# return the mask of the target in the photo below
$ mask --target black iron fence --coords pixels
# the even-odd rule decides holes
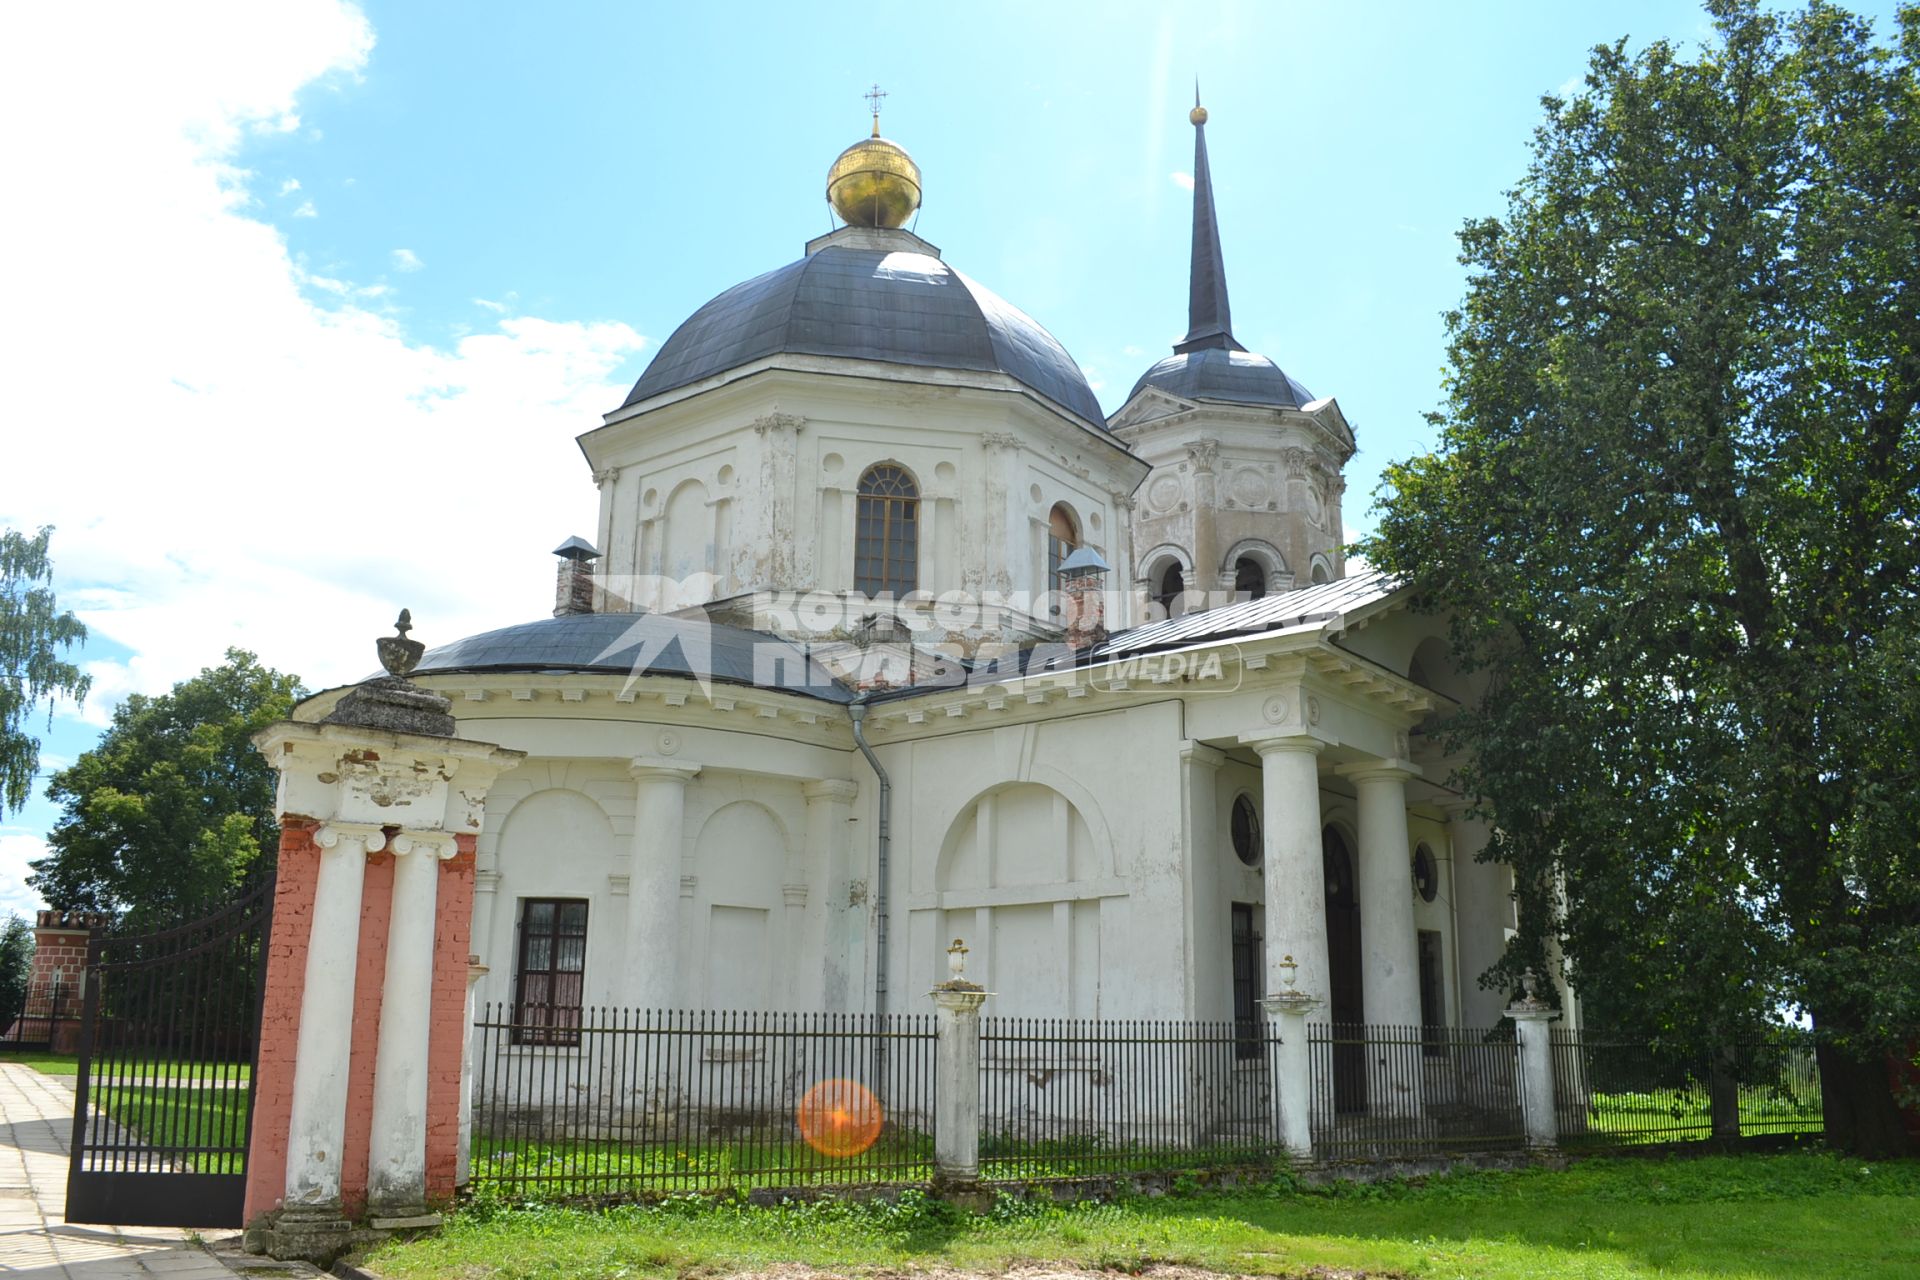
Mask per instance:
[[[58,1029],[63,1021],[76,1020],[80,1009],[70,998],[64,983],[56,979],[40,998],[29,997],[21,1011],[0,1036],[0,1047],[21,1051],[52,1050],[55,1046]]]
[[[1821,1134],[1824,1126],[1818,1071],[1810,1036],[1782,1034],[1764,1041],[1744,1042],[1705,1049],[1556,1028],[1551,1039],[1559,1142],[1568,1146],[1625,1146],[1771,1134]]]
[[[679,1191],[928,1182],[932,1177],[935,1036],[932,1016],[588,1008],[569,1045],[533,1043],[508,1006],[488,1006],[474,1027],[472,1188],[482,1194],[549,1199],[634,1197]]]
[[[1310,1025],[1308,1034],[1311,1081],[1310,1124],[1315,1155],[1337,1159],[1383,1158],[1471,1150],[1497,1150],[1524,1146],[1523,1083],[1512,1030],[1445,1027],[1404,1027],[1338,1023]]]
[[[1091,1175],[1271,1165],[1278,1148],[1270,1080],[1278,1032],[1266,1023],[988,1018],[981,1025],[980,1162],[983,1179],[1028,1181]]]

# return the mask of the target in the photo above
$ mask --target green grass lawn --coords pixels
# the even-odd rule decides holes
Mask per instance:
[[[1920,1276],[1920,1163],[1864,1165],[1826,1153],[1771,1156],[1587,1160],[1567,1172],[1461,1173],[1414,1183],[1207,1192],[1063,1207],[1003,1198],[994,1212],[976,1218],[911,1194],[899,1204],[830,1202],[773,1209],[689,1199],[603,1210],[472,1205],[458,1212],[439,1237],[381,1245],[365,1261],[389,1280],[522,1280],[724,1273],[796,1261],[834,1270],[875,1271],[947,1266],[990,1271],[1025,1262],[1135,1271],[1156,1263],[1178,1263],[1240,1274],[1299,1275],[1320,1266],[1385,1276],[1613,1280],[1629,1277],[1860,1278]]]

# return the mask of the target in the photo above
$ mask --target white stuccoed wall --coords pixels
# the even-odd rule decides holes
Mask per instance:
[[[711,574],[683,605],[764,588],[845,591],[854,587],[854,524],[859,478],[873,465],[890,461],[907,469],[920,488],[920,588],[931,592],[1031,593],[1045,590],[1045,529],[1051,507],[1062,502],[1074,513],[1084,541],[1107,557],[1116,587],[1132,577],[1128,502],[1147,469],[1111,436],[1056,412],[1002,376],[914,370],[910,381],[897,368],[819,361],[820,370],[769,369],[612,423],[582,438],[601,484],[602,571],[616,591],[632,576]],[[1127,625],[1124,609],[1109,625]]]

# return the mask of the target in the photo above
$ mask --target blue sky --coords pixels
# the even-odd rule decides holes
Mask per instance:
[[[952,263],[1042,321],[1084,366],[1109,412],[1185,327],[1192,81],[1201,77],[1237,336],[1346,409],[1362,448],[1348,470],[1348,524],[1363,531],[1381,467],[1432,443],[1420,415],[1437,402],[1444,312],[1463,287],[1451,234],[1464,218],[1498,211],[1524,164],[1542,93],[1577,89],[1590,46],[1622,36],[1696,43],[1708,27],[1688,3],[751,5],[227,2],[178,7],[126,4],[110,19],[66,5],[12,14],[0,58],[0,157],[17,197],[0,212],[12,299],[1,324],[10,362],[10,465],[0,473],[0,526],[54,525],[59,591],[95,633],[84,656],[98,688],[85,711],[57,716],[46,747],[56,767],[87,747],[127,691],[161,691],[241,644],[319,687],[362,677],[397,606],[410,605],[429,643],[542,615],[551,589],[550,547],[593,526],[595,494],[572,439],[614,406],[674,325],[715,292],[793,259],[828,223],[822,176],[836,153],[868,128],[861,93],[875,80],[887,91],[882,127],[921,163],[927,195],[917,228]],[[0,911],[34,905],[21,880],[55,814],[40,800],[0,823]],[[1885,27],[1891,3],[1862,6]]]

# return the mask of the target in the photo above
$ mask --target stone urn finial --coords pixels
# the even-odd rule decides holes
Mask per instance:
[[[380,637],[375,642],[382,666],[390,675],[404,680],[415,668],[424,654],[424,644],[409,639],[407,634],[412,628],[410,609],[402,608],[395,624],[396,636]]]
[[[965,961],[969,950],[962,939],[956,938],[947,951],[950,980],[964,980]]]
[[[452,737],[458,731],[449,698],[412,684],[408,678],[424,657],[424,645],[407,637],[413,627],[410,610],[402,609],[395,623],[396,635],[376,638],[376,647],[385,675],[374,677],[347,691],[320,723],[352,725],[440,737]]]

